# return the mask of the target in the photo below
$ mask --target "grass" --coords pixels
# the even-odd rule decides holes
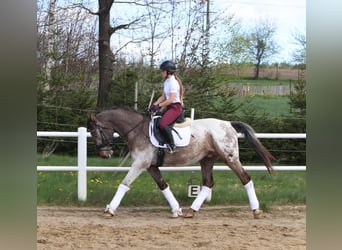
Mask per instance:
[[[87,177],[87,191],[88,193],[86,202],[79,202],[77,198],[77,172],[37,172],[37,201],[38,205],[64,205],[103,206],[111,200],[119,184],[126,174],[125,172],[88,172]],[[274,177],[269,176],[267,172],[250,171],[250,175],[252,176],[258,197],[263,208],[273,205],[296,204],[306,204],[306,173],[297,171],[278,171]],[[216,171],[214,174],[215,184],[212,195],[212,199],[208,205],[248,205],[248,199],[244,188],[233,172],[229,171]],[[144,172],[132,185],[130,190],[126,195],[122,202],[121,206],[151,206],[168,205],[157,186],[147,172]],[[194,198],[187,197],[187,189],[189,180],[192,175],[192,172],[164,172],[163,176],[169,184],[172,191],[182,206],[187,206],[191,204]],[[76,165],[76,157],[52,155],[46,158],[38,155],[37,165]],[[104,160],[97,158],[88,158],[88,165],[115,166],[121,159]],[[201,179],[200,172],[193,172],[193,184],[201,184]]]
[[[37,165],[42,166],[77,166],[77,156],[71,157],[73,156],[63,155],[55,155],[53,154],[46,157],[41,154],[37,154]],[[87,160],[87,165],[90,166],[114,166],[118,165],[123,158],[113,158],[109,160],[100,158],[101,157],[88,157]],[[130,164],[130,160],[128,160],[125,165]],[[91,144],[92,147],[95,144]]]
[[[237,96],[232,97],[234,103],[239,107],[242,107],[248,103],[253,106],[257,113],[261,115],[265,114],[269,114],[271,116],[278,117],[282,115],[288,115],[290,111],[289,98],[288,96],[266,95],[250,95],[246,97],[246,96],[241,97]],[[286,86],[291,84],[291,80],[284,80],[262,79],[255,80],[247,79],[242,79],[235,82],[230,83],[230,86],[233,87],[239,85],[249,84],[251,86],[271,86],[282,85]],[[241,108],[237,112],[238,115],[241,114]]]
[[[289,99],[287,96],[254,96],[249,98],[249,102],[248,105],[252,105],[254,110],[260,115],[267,114],[274,117],[278,117],[282,115],[288,115],[290,110]],[[246,97],[233,97],[233,103],[240,107],[243,105],[246,105]],[[241,112],[241,107],[237,112],[238,116]]]

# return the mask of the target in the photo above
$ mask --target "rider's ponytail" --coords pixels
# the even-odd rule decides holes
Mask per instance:
[[[183,104],[183,98],[184,94],[185,90],[184,92],[184,87],[181,80],[175,72],[174,74],[175,78],[178,82],[180,87],[180,99],[182,106]]]

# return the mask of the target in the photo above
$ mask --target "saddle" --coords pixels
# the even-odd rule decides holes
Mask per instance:
[[[190,141],[191,130],[190,129],[192,121],[190,118],[186,118],[185,119],[183,115],[179,116],[174,123],[169,126],[172,127],[172,133],[176,147],[183,147],[188,145]],[[151,143],[156,147],[161,148],[167,148],[166,140],[165,139],[162,132],[159,127],[159,123],[161,119],[161,115],[155,115],[157,116],[153,116],[150,122],[149,134]]]

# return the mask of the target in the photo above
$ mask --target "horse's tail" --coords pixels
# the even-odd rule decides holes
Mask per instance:
[[[271,171],[273,171],[272,163],[271,161],[276,159],[263,145],[255,135],[255,132],[251,126],[243,122],[237,121],[232,121],[231,124],[234,128],[239,130],[242,132],[250,147],[254,149],[258,155],[262,158],[266,166],[269,173],[271,174]]]

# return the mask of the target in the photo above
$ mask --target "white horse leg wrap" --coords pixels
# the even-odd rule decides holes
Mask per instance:
[[[179,209],[179,204],[177,200],[175,198],[169,187],[169,186],[163,190],[162,189],[162,193],[168,202],[172,210]]]
[[[205,199],[207,198],[211,191],[211,188],[210,188],[206,186],[202,186],[202,188],[200,192],[197,196],[195,200],[193,202],[191,206],[191,209],[195,210],[193,211],[198,211],[202,205]]]
[[[249,200],[250,204],[252,210],[259,209],[259,202],[256,195],[253,182],[252,180],[243,186],[245,187]]]
[[[124,196],[127,191],[131,189],[127,186],[122,184],[120,184],[112,200],[109,205],[112,210],[115,211],[117,211],[116,210],[120,204],[120,203]]]

